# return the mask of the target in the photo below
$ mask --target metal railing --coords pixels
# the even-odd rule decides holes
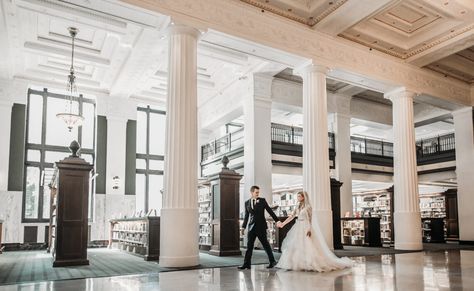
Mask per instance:
[[[226,153],[230,152],[243,146],[244,127],[202,146],[202,161]],[[455,142],[454,133],[444,135],[420,140],[416,141],[417,158],[438,155],[455,150]],[[393,157],[393,143],[387,142],[382,140],[370,139],[361,137],[351,136],[350,141],[351,152],[355,153],[386,157]],[[283,143],[295,145],[303,145],[303,128],[273,123],[271,125],[271,138],[272,142]],[[335,150],[335,134],[329,131],[328,135],[329,149]]]
[[[201,147],[202,155],[202,161],[204,161],[214,157],[228,153],[239,148],[243,147],[244,143],[244,129],[242,128],[230,133],[229,133],[224,136],[204,145]]]
[[[280,124],[272,123],[271,126],[271,138],[272,142],[276,142],[292,144],[297,145],[303,145],[303,129],[300,127],[289,126]],[[334,133],[328,132],[329,149],[335,149],[335,138]]]

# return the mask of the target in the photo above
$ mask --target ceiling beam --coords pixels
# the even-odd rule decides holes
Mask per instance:
[[[335,36],[345,31],[354,25],[363,20],[372,16],[393,3],[400,2],[397,0],[349,0],[329,15],[315,25],[316,29],[330,35]]]

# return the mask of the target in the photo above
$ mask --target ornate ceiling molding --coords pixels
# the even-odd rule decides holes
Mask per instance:
[[[122,0],[128,3],[165,14],[195,26],[203,26],[275,48],[309,58],[320,64],[349,71],[378,80],[407,87],[417,92],[422,93],[460,104],[471,105],[470,85],[460,81],[441,77],[436,73],[421,69],[389,56],[380,54],[355,45],[344,40],[335,38],[306,27],[274,17],[270,15],[248,8],[248,4],[236,0],[232,1],[212,0],[204,1],[182,0],[163,0],[159,1],[147,0]]]
[[[311,27],[315,25],[340,7],[349,0],[343,0],[335,1],[326,9],[318,15],[314,15],[307,18],[298,15],[290,11],[279,8],[267,3],[263,3],[259,1],[255,0],[239,0],[241,1],[263,10],[268,11],[291,20],[296,21],[300,23]]]

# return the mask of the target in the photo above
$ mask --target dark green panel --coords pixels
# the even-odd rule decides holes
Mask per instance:
[[[102,194],[106,194],[106,174],[107,152],[107,120],[105,116],[97,116],[97,146],[96,167],[96,171],[98,175],[96,179],[96,193]]]
[[[126,135],[126,162],[125,185],[125,194],[135,195],[136,169],[136,138],[137,122],[134,120],[128,120],[127,124]]]
[[[25,146],[26,111],[26,105],[22,104],[17,104],[15,103],[12,108],[10,142],[9,168],[8,181],[8,191],[22,191],[23,189],[24,162]]]

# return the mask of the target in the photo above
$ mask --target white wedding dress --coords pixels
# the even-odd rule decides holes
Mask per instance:
[[[339,258],[329,249],[317,224],[312,227],[311,220],[312,211],[310,207],[296,210],[294,214],[296,217],[296,222],[288,233],[282,244],[282,254],[276,268],[299,271],[316,271],[320,272],[336,270],[351,267],[353,261],[346,257]],[[311,232],[311,237],[306,236],[309,229]]]

